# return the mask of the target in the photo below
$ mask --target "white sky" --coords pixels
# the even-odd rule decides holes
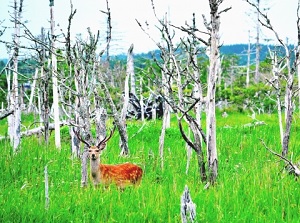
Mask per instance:
[[[149,24],[151,34],[156,41],[160,41],[160,37],[155,27],[158,23],[154,17],[151,4],[151,0],[109,0],[111,10],[113,30],[113,38],[112,53],[117,53],[126,52],[131,43],[134,43],[134,53],[147,52],[157,47],[138,26],[135,19],[138,19],[143,25],[146,20]],[[242,0],[224,0],[221,9],[232,6],[231,10],[221,15],[221,40],[224,45],[239,43],[248,43],[248,29],[255,36],[255,27],[253,17],[248,15],[250,8],[248,4]],[[191,22],[192,14],[195,11],[198,28],[203,26],[202,13],[209,19],[209,9],[208,0],[154,0],[157,14],[161,19],[167,11],[169,13],[169,17],[172,23],[178,26],[184,25],[185,21]],[[80,33],[85,36],[87,32],[87,27],[90,27],[95,34],[98,29],[105,42],[106,22],[106,17],[99,10],[106,10],[106,0],[72,0],[74,9],[78,9],[72,24],[72,32],[74,35]],[[289,38],[289,43],[296,43],[297,35],[296,18],[297,0],[261,0],[262,6],[265,1],[270,8],[268,15],[273,25],[282,39]],[[46,28],[49,27],[49,0],[24,0],[24,10],[23,19],[28,21],[27,25],[33,34],[38,35],[42,26]],[[56,31],[58,34],[60,29],[66,31],[67,25],[67,19],[70,13],[70,0],[55,0],[55,20],[57,24]],[[8,11],[12,11],[11,6],[13,0],[3,0],[7,3],[1,3],[0,14],[0,21],[4,20],[3,26],[11,26]],[[0,44],[0,58],[7,57],[6,49],[3,44]],[[10,33],[12,30],[7,29],[5,35],[0,38],[7,41],[11,39]],[[274,39],[274,35],[269,35],[270,33],[265,29],[261,29],[266,37]],[[180,32],[176,31],[178,36],[180,36]],[[254,44],[254,37],[252,41]]]

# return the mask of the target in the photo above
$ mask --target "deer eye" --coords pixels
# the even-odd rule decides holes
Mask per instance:
[[[87,151],[91,153],[92,151],[93,150],[89,150]]]
[[[98,152],[96,153],[99,153],[101,151],[98,149],[94,151]]]

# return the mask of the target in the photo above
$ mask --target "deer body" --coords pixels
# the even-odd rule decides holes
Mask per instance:
[[[138,186],[140,183],[142,178],[143,172],[142,168],[134,164],[130,163],[116,164],[117,165],[109,164],[101,164],[100,160],[100,156],[101,152],[105,147],[107,142],[111,137],[114,131],[111,131],[110,136],[105,138],[96,146],[90,146],[87,142],[82,139],[78,133],[79,132],[75,133],[80,141],[84,143],[89,147],[88,151],[90,160],[90,167],[91,179],[96,187],[98,184],[103,184],[107,186],[112,183],[115,183],[119,188],[123,188],[128,185],[133,185]]]
[[[140,184],[143,172],[142,168],[134,164],[130,163],[116,164],[117,165],[109,164],[100,164],[100,150],[96,147],[91,147],[89,150],[91,178],[95,186],[101,184],[108,185],[114,182],[119,188],[123,188],[128,185],[134,185],[138,186]]]

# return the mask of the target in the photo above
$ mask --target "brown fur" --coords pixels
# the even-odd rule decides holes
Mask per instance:
[[[101,150],[95,146],[91,146],[89,150],[90,164],[91,174],[91,178],[95,186],[101,184],[108,185],[114,182],[119,188],[123,188],[128,185],[133,185],[138,186],[140,183],[142,178],[143,172],[142,168],[134,164],[130,163],[116,164],[117,165],[107,164],[100,164],[100,154]]]

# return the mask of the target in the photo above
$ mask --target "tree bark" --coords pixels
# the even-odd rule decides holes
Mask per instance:
[[[134,69],[134,60],[133,51],[134,45],[132,44],[128,50],[127,59],[127,73],[129,74],[130,78],[130,92],[135,95],[136,95],[136,88],[135,81],[136,81]]]
[[[50,26],[51,32],[51,71],[53,86],[53,105],[54,113],[55,133],[55,144],[56,148],[60,149],[61,145],[60,134],[60,128],[59,121],[60,123],[59,112],[59,97],[58,90],[57,69],[57,59],[55,53],[55,35],[54,28],[55,30],[54,11],[54,0],[51,1],[53,1],[53,5],[50,4],[50,22],[51,28]]]
[[[44,139],[47,146],[49,143],[49,118],[50,114],[49,95],[49,74],[46,70],[45,72],[43,65],[41,68],[41,83],[40,81],[41,89],[41,97],[40,97],[42,101],[41,110],[41,114],[45,130],[44,135]]]
[[[250,79],[250,66],[251,60],[250,62],[251,58],[251,44],[250,35],[250,31],[248,31],[248,43],[247,58],[247,64],[246,79],[246,85],[247,89],[249,87]]]
[[[257,7],[258,9],[256,13],[257,13],[256,30],[256,56],[255,60],[256,64],[255,71],[255,82],[257,83],[259,80],[259,75],[260,59],[260,14],[258,10],[260,9],[260,0],[256,0],[257,2]]]
[[[20,133],[21,123],[21,113],[19,93],[18,74],[18,59],[19,55],[20,35],[20,23],[23,5],[23,0],[20,0],[19,5],[17,1],[18,0],[14,0],[14,16],[15,34],[13,38],[14,45],[13,54],[13,77],[10,98],[10,110],[14,110],[13,115],[9,116],[9,129],[11,136],[11,143],[14,152],[17,152],[17,150],[19,146],[21,137]]]
[[[38,78],[38,68],[36,68],[34,77],[31,89],[31,91],[28,107],[28,112],[31,112],[34,108],[35,106],[33,104],[34,95],[36,88],[36,82]]]
[[[215,183],[218,173],[218,161],[216,143],[216,126],[215,105],[215,101],[216,79],[218,75],[220,63],[218,62],[220,54],[219,51],[219,35],[220,19],[218,11],[218,1],[214,0],[209,0],[210,4],[211,16],[211,30],[210,37],[211,35],[210,52],[209,59],[210,63],[209,68],[208,82],[207,93],[207,126],[206,124],[207,132],[207,152],[209,177],[209,181],[213,184]]]
[[[182,223],[193,222],[195,222],[196,218],[196,206],[193,202],[187,185],[186,185],[183,193],[181,197],[181,217]]]

